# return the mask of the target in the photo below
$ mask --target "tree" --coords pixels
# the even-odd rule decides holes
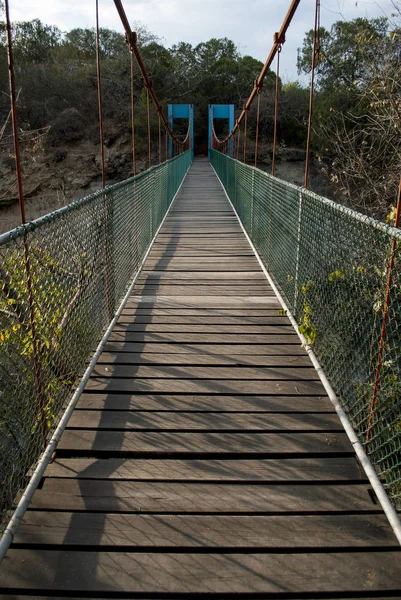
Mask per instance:
[[[316,73],[316,81],[318,88],[324,91],[332,91],[342,86],[352,89],[357,85],[365,85],[370,76],[369,57],[386,39],[388,34],[388,22],[386,18],[368,19],[361,17],[349,22],[339,21],[332,25],[330,32],[322,27],[319,32],[320,45]],[[313,29],[305,35],[302,49],[298,49],[297,65],[299,74],[303,73],[310,74],[313,43]]]
[[[44,63],[50,61],[52,56],[52,51],[57,47],[61,40],[62,34],[60,30],[56,27],[43,24],[38,18],[31,21],[13,23],[12,27],[13,45],[15,61],[20,64],[33,64]],[[6,44],[6,28],[3,22],[0,28],[0,44],[4,49]]]
[[[389,19],[356,19],[349,23],[339,22],[333,25],[330,32],[323,31],[321,37],[322,42],[316,74],[318,90],[315,106],[314,133],[314,146],[326,164],[328,173],[344,201],[352,207],[374,216],[384,219],[396,197],[401,169],[401,38],[400,19],[390,25]],[[306,57],[311,50],[311,31],[306,36],[303,47],[298,56],[298,68],[306,73],[310,67]]]

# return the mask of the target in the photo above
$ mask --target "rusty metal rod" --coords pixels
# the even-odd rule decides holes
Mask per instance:
[[[258,161],[258,152],[259,136],[259,132],[260,110],[260,102],[261,90],[258,91],[257,102],[257,117],[256,124],[255,145],[255,151],[254,166],[257,167]]]
[[[101,147],[101,161],[102,183],[103,190],[106,186],[105,162],[104,139],[104,130],[103,121],[102,100],[101,76],[100,55],[100,42],[99,19],[98,0],[96,0],[96,54],[97,76],[98,101],[99,123],[100,149]]]
[[[245,115],[244,134],[243,154],[243,161],[245,165],[247,161],[247,126],[248,116],[248,112],[246,112]]]
[[[159,164],[160,164],[162,160],[161,157],[161,151],[162,153],[161,147],[162,143],[161,138],[161,118],[159,113],[158,115],[158,129],[159,141],[158,148],[159,160]]]
[[[32,336],[32,346],[34,362],[35,381],[38,395],[38,406],[40,417],[40,423],[42,439],[45,448],[47,435],[46,427],[45,400],[42,385],[42,380],[40,360],[35,318],[35,309],[31,271],[30,252],[29,241],[25,232],[23,237],[24,251],[24,262],[27,285],[29,310],[29,324]],[[13,137],[19,205],[22,225],[26,223],[25,204],[23,190],[21,160],[18,133],[18,121],[16,99],[16,90],[11,25],[9,9],[9,1],[5,0],[5,8],[7,39],[7,54],[9,82]]]
[[[277,63],[275,89],[275,105],[274,128],[273,155],[272,158],[272,176],[276,175],[275,174],[276,161],[277,141],[278,117],[279,101],[279,84],[280,62],[280,56],[282,47],[282,43],[279,42],[278,50],[277,55]]]
[[[135,112],[134,81],[134,72],[135,70],[134,65],[135,57],[132,51],[130,55],[131,57],[131,105],[132,103],[131,112],[132,134],[132,143],[133,165],[133,173],[136,177],[136,155],[135,132]]]
[[[398,242],[394,237],[392,240],[388,270],[388,275],[387,279],[385,300],[383,308],[383,316],[376,369],[375,374],[375,380],[372,400],[370,406],[369,417],[366,438],[366,443],[370,441],[371,432],[377,400],[377,396],[380,385],[380,377],[382,368],[388,318],[388,311],[390,303],[392,280],[395,258]],[[401,178],[400,178],[397,201],[397,204],[394,225],[396,228],[400,228],[401,212]]]
[[[224,141],[232,136],[236,131],[245,117],[246,112],[249,110],[254,99],[257,94],[258,87],[262,84],[277,53],[277,43],[276,36],[278,35],[278,40],[285,40],[286,34],[292,20],[301,0],[292,0],[289,8],[278,34],[275,34],[273,45],[258,78],[248,99],[245,104],[243,109],[233,129]]]
[[[304,183],[304,187],[308,189],[309,177],[310,151],[313,114],[314,88],[314,78],[315,72],[318,41],[318,37],[320,25],[320,0],[316,0],[314,29],[313,44],[311,71],[310,94],[309,108],[308,131],[307,138],[306,159]]]
[[[151,154],[151,133],[150,112],[150,103],[149,92],[149,88],[146,88],[147,106],[147,114],[148,134],[148,165],[149,169],[152,165]]]
[[[154,103],[157,111],[160,115],[165,128],[174,141],[175,140],[178,145],[186,145],[187,137],[182,141],[175,137],[169,125],[168,119],[164,115],[161,105],[154,90],[145,66],[139,49],[137,43],[137,38],[136,33],[132,31],[121,0],[113,0],[126,33],[127,42],[131,50],[134,54],[143,77],[145,83],[145,87],[148,89]],[[190,135],[188,131],[187,136]]]

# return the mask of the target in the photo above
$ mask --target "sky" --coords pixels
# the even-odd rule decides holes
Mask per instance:
[[[168,47],[180,41],[188,42],[194,45],[214,37],[219,38],[226,37],[234,41],[243,56],[248,54],[264,62],[272,45],[273,33],[279,30],[291,0],[251,0],[247,2],[243,0],[122,0],[130,23],[139,22],[160,38],[162,43]],[[95,0],[10,0],[11,20],[30,20],[36,17],[48,24],[56,25],[64,32],[76,27],[93,27],[95,20]],[[341,19],[348,20],[358,17],[374,17],[391,14],[392,10],[391,0],[321,0],[321,25],[328,28],[336,21]],[[313,27],[315,0],[301,0],[300,4],[287,36],[287,40],[281,55],[281,75],[284,82],[297,80],[296,60],[297,48],[301,46],[305,32]],[[100,25],[123,32],[113,0],[99,0]]]

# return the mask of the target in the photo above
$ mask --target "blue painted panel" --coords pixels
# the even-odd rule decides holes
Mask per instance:
[[[208,155],[210,159],[210,151],[212,143],[212,124],[214,119],[219,118],[228,119],[228,131],[230,132],[234,127],[234,105],[230,104],[231,105],[209,105],[208,141]],[[232,141],[230,141],[229,153],[232,157]]]
[[[187,104],[176,104],[172,105],[168,105],[172,107],[172,114],[173,118],[185,118],[189,119],[190,115],[191,107],[191,105]]]
[[[174,119],[182,118],[185,119],[191,119],[191,129],[190,133],[192,154],[194,151],[194,105],[190,104],[168,104],[168,119],[170,127],[173,132],[174,128]],[[171,138],[169,138],[168,143],[168,155],[170,159],[173,155],[173,144]]]

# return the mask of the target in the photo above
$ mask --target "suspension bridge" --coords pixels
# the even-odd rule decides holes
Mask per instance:
[[[235,121],[233,106],[209,106],[209,157],[194,157],[194,106],[171,105],[165,117],[121,3],[116,0],[134,65],[138,65],[146,83],[148,116],[153,105],[158,115],[157,148],[158,164],[153,165],[150,119],[148,130],[148,170],[136,174],[135,117],[133,109],[133,178],[107,188],[104,162],[100,60],[97,54],[103,190],[28,224],[25,217],[8,5],[6,1],[11,95],[22,226],[0,237],[1,413],[1,506],[5,527],[0,543],[0,598],[278,598],[401,598],[400,461],[400,401],[397,384],[400,374],[400,197],[394,226],[380,223],[308,191],[308,151],[304,187],[293,186],[273,176],[265,172],[247,162],[247,114],[254,99],[259,104],[263,80],[280,49],[300,0],[293,0],[264,67],[241,114]],[[188,133],[181,138],[174,135],[174,118],[188,120]],[[229,135],[219,140],[213,122],[227,119]],[[314,63],[318,45],[319,4],[316,0]]]

